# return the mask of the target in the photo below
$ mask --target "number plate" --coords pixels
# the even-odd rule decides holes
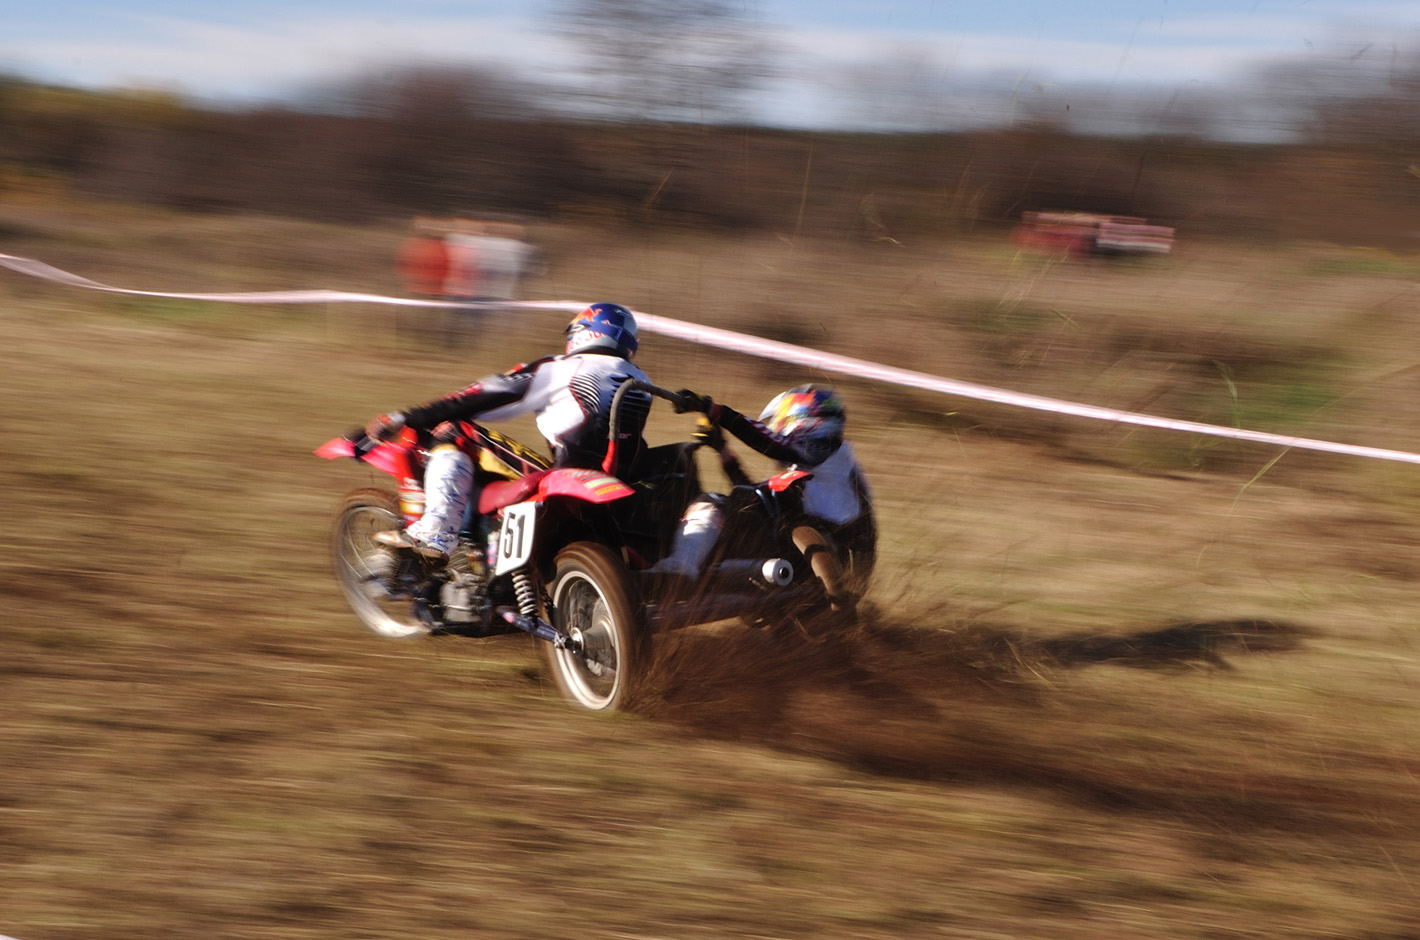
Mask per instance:
[[[533,502],[525,502],[504,507],[494,574],[500,576],[526,564],[531,557],[537,504]]]

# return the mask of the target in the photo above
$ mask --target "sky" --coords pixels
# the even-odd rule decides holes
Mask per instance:
[[[1103,87],[1219,87],[1237,81],[1264,63],[1357,52],[1375,59],[1420,48],[1420,2],[1409,0],[886,0],[730,0],[778,50],[779,76],[753,105],[769,123],[833,123],[833,111],[854,107],[853,92],[891,78],[1010,82],[1037,90],[1082,83]],[[203,100],[238,103],[281,99],[325,79],[404,64],[459,64],[512,70],[524,75],[557,74],[571,50],[552,28],[557,0],[246,0],[221,4],[188,0],[53,0],[12,4],[0,37],[0,71],[36,80],[90,88],[158,88]],[[870,97],[855,104],[860,115],[874,106]]]

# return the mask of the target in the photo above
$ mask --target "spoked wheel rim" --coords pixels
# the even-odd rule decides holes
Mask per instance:
[[[553,602],[554,626],[576,641],[579,650],[557,649],[552,651],[565,693],[581,706],[593,710],[605,710],[617,703],[622,684],[623,649],[613,610],[602,590],[592,579],[582,572],[571,572],[559,581]]]
[[[372,540],[375,533],[399,527],[399,519],[394,509],[382,500],[352,498],[343,508],[333,533],[332,552],[336,576],[349,605],[364,625],[377,634],[397,638],[430,632],[428,626],[414,615],[410,598],[394,596],[389,592],[400,563],[395,551]]]

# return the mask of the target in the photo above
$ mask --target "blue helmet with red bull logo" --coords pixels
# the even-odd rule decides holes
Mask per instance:
[[[568,354],[584,352],[600,352],[616,355],[629,360],[634,356],[638,346],[638,328],[631,311],[616,303],[599,302],[592,304],[576,315],[566,328],[567,345],[565,350]]]
[[[805,384],[793,388],[773,398],[758,418],[767,429],[785,439],[804,455],[808,464],[815,465],[830,457],[843,443],[846,420],[846,411],[842,399],[830,387],[814,384]]]

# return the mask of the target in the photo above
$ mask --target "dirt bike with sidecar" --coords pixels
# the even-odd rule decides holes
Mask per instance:
[[[406,427],[391,441],[373,440],[359,430],[318,447],[321,458],[353,458],[394,478],[395,485],[354,489],[339,505],[330,537],[336,579],[353,612],[366,627],[382,636],[446,635],[477,638],[522,632],[539,639],[550,675],[568,702],[590,711],[616,711],[632,698],[649,667],[654,632],[736,617],[758,628],[851,619],[851,598],[861,594],[871,573],[873,532],[842,542],[800,518],[797,495],[811,474],[788,470],[742,492],[720,550],[693,591],[669,595],[649,568],[669,551],[680,515],[701,490],[695,440],[652,447],[618,429],[622,402],[629,391],[642,390],[674,403],[678,395],[645,382],[628,381],[617,392],[611,410],[606,467],[629,466],[619,479],[606,470],[552,467],[543,456],[495,430],[463,421],[462,444],[474,463],[477,494],[455,551],[446,559],[432,559],[409,550],[390,548],[373,539],[377,533],[410,525],[424,513],[423,473],[431,441]],[[618,463],[617,449],[635,447],[631,460]]]

